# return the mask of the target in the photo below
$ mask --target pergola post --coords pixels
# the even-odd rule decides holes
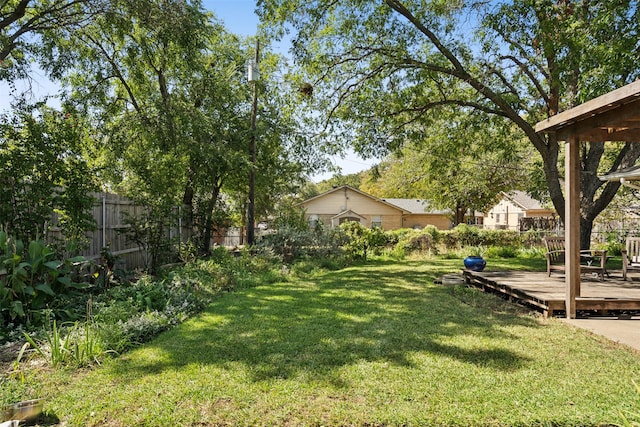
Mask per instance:
[[[565,143],[565,253],[566,313],[567,318],[576,318],[576,297],[580,297],[580,160],[579,153],[580,141],[577,136],[571,135]]]

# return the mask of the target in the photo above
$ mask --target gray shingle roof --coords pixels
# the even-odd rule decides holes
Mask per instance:
[[[530,210],[545,209],[539,201],[532,198],[529,195],[522,191],[512,191],[504,194],[506,197],[526,210]]]
[[[414,213],[447,214],[451,214],[450,210],[437,210],[431,209],[427,200],[419,199],[412,199],[390,198],[384,198],[380,199],[387,202],[409,212]]]

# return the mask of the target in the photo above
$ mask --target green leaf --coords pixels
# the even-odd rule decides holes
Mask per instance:
[[[49,261],[43,264],[48,268],[52,270],[57,270],[63,263],[60,261]]]
[[[66,285],[69,287],[75,289],[85,289],[90,287],[91,285],[90,283],[84,282],[70,282]]]
[[[61,283],[67,287],[72,287],[72,283],[70,278],[65,276],[61,277],[59,277],[55,280],[60,283]]]
[[[21,301],[13,301],[12,304],[12,311],[21,317],[24,317],[25,314],[24,313],[23,305]]]
[[[54,292],[48,284],[44,283],[40,283],[35,286],[35,290],[36,289],[45,293],[51,296],[55,296],[55,294]]]
[[[27,278],[28,276],[27,270],[22,266],[17,266],[19,267],[15,269],[12,274],[11,281],[18,280],[23,280]]]
[[[9,279],[10,286],[13,291],[18,293],[22,293],[23,292],[26,285],[27,284],[23,281],[25,277],[20,277],[20,275],[14,272],[14,276],[13,274]]]
[[[32,241],[29,243],[28,250],[29,256],[32,261],[40,257],[42,253],[43,247],[43,246],[40,242],[36,241]]]
[[[86,257],[82,256],[78,256],[70,258],[67,261],[74,265],[76,265],[87,261]]]
[[[24,248],[24,244],[20,240],[16,240],[15,243],[15,254],[20,254],[23,252]]]

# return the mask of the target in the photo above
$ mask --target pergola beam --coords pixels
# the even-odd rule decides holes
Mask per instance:
[[[613,134],[617,129],[628,132],[632,130],[637,131],[640,124],[634,120],[629,120],[638,116],[638,111],[640,111],[640,98],[635,98],[633,102],[621,105],[614,109],[599,113],[561,128],[556,131],[559,140],[565,141],[573,135],[577,135],[582,141],[591,140],[586,138],[588,134],[595,131],[601,131],[612,132],[612,134],[604,139],[599,139],[599,141],[615,141],[626,140],[626,136],[620,134],[614,139]]]

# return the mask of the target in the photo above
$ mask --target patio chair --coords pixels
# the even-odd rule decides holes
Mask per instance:
[[[552,271],[565,271],[565,241],[564,237],[555,237],[547,236],[543,238],[547,252],[545,254],[547,262],[547,271],[549,278]],[[606,267],[606,263],[607,259],[606,250],[602,251],[580,250],[580,262],[581,260],[580,270],[581,274],[588,273],[595,273],[599,275],[601,281],[604,281],[604,276],[607,272]],[[600,261],[595,265],[591,264],[595,261]],[[640,267],[640,263],[637,265]],[[587,264],[582,264],[584,262]]]
[[[627,237],[626,242],[625,249],[621,250],[622,258],[623,280],[627,280],[627,273],[631,271],[640,271],[640,237]]]

